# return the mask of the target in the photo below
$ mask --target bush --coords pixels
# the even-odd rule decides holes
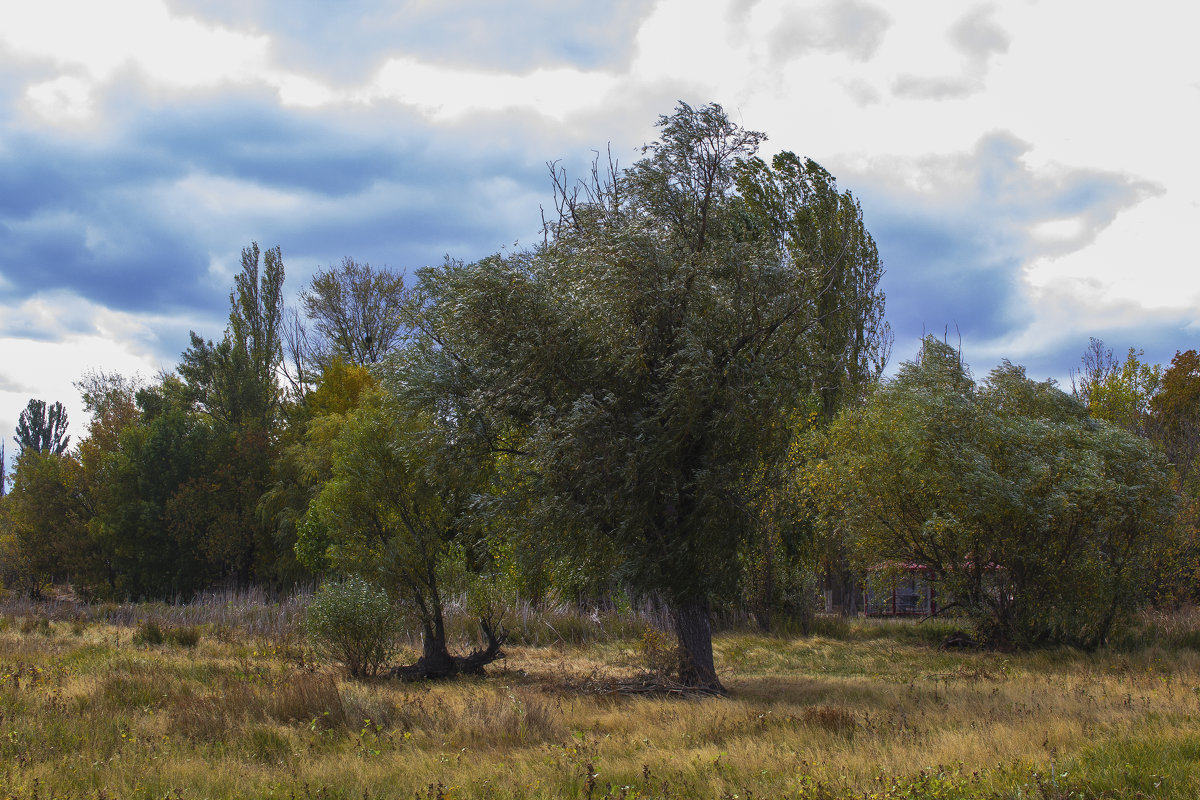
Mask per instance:
[[[157,622],[153,620],[146,620],[139,625],[132,638],[133,644],[152,645],[161,645],[165,639],[161,628]]]
[[[314,595],[308,609],[305,629],[315,645],[344,664],[352,677],[375,675],[389,660],[396,650],[401,615],[385,591],[356,576],[343,581],[323,584]]]
[[[199,629],[195,626],[180,626],[169,628],[163,632],[164,639],[169,643],[180,647],[189,648],[193,648],[198,645],[201,637]]]

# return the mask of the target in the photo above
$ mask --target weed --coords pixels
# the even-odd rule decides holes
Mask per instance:
[[[257,724],[250,726],[243,738],[245,750],[252,760],[266,764],[279,764],[286,761],[292,752],[292,746],[288,737],[276,727],[271,725]]]
[[[639,644],[639,651],[643,665],[647,671],[656,676],[672,676],[678,672],[680,660],[679,650],[673,636],[658,629],[648,627],[643,631]]]
[[[146,646],[161,645],[164,641],[164,636],[161,628],[157,621],[153,620],[146,620],[139,624],[139,625],[132,638],[133,644]]]
[[[857,726],[855,715],[843,708],[823,705],[804,709],[803,718],[810,723],[828,732],[847,737],[852,736]]]
[[[201,638],[200,630],[197,626],[191,625],[186,626],[170,627],[162,632],[163,637],[166,642],[178,646],[186,648],[193,648],[197,646]]]

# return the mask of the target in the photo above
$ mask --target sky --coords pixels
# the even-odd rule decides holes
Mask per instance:
[[[192,332],[220,338],[243,246],[281,247],[292,298],[315,272],[347,257],[408,272],[450,257],[468,260],[537,242],[542,207],[552,200],[548,161],[581,176],[597,150],[630,165],[677,102],[721,104],[739,125],[768,134],[763,155],[786,149],[818,161],[858,198],[884,264],[888,317],[895,334],[893,366],[913,357],[925,332],[950,336],[979,376],[1004,359],[1026,366],[1031,377],[1067,381],[1093,335],[1121,354],[1133,346],[1166,365],[1177,350],[1200,347],[1200,269],[1193,235],[1200,225],[1200,67],[1193,41],[1200,13],[1175,0],[1127,3],[931,0],[351,0],[333,5],[305,0],[127,0],[70,2],[0,0],[0,429],[11,458],[16,420],[30,398],[64,402],[75,440],[86,433],[86,417],[73,383],[90,370],[147,378],[174,367]]]

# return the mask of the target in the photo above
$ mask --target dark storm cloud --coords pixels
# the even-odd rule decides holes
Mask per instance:
[[[868,172],[847,176],[843,183],[862,199],[865,220],[877,243],[887,273],[883,281],[889,318],[899,340],[918,339],[923,332],[940,334],[947,328],[977,342],[1002,340],[1021,331],[1032,319],[1021,269],[1037,257],[1086,246],[1120,212],[1156,191],[1154,187],[1121,174],[1087,170],[1059,170],[1051,174],[1034,172],[1022,161],[1025,145],[1007,133],[986,136],[971,153],[951,158],[927,159],[905,170],[876,164]],[[1039,223],[1066,219],[1077,220],[1080,233],[1068,242],[1039,240],[1031,232]]]
[[[270,32],[274,56],[282,66],[310,74],[324,75],[343,83],[361,83],[389,56],[408,55],[433,63],[522,71],[539,67],[569,65],[587,69],[621,68],[630,60],[639,23],[653,6],[638,0],[620,0],[600,5],[584,0],[532,0],[518,3],[489,0],[446,0],[438,3],[421,0],[383,4],[370,0],[352,0],[334,5],[316,2],[276,3],[259,0],[170,0],[171,10],[223,25]]]
[[[176,173],[175,167],[141,159],[121,146],[83,149],[70,138],[42,134],[13,136],[0,158],[0,267],[4,288],[0,291],[10,303],[40,292],[67,289],[114,308],[134,310],[173,305],[172,298],[197,300],[197,277],[207,264],[184,226],[158,217],[153,210],[145,208],[138,189]]]

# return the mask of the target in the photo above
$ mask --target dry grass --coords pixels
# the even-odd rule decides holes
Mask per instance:
[[[849,626],[803,640],[731,633],[716,639],[718,667],[732,693],[728,699],[690,700],[598,694],[574,687],[635,675],[646,666],[639,637],[598,638],[588,643],[513,647],[488,678],[415,685],[382,680],[348,682],[331,665],[317,663],[287,630],[253,622],[216,637],[201,618],[168,620],[170,624],[199,626],[204,632],[196,646],[132,644],[139,616],[120,626],[95,617],[82,626],[69,618],[51,618],[32,609],[0,622],[0,798],[581,797],[794,797],[1023,798],[1200,796],[1200,654],[1188,646],[1188,620],[1159,620],[1149,645],[1092,654],[1063,650],[1018,654],[938,652],[912,624]]]

